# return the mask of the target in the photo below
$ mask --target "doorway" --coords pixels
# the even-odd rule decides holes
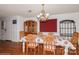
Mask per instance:
[[[0,41],[1,39],[1,19],[0,21]]]

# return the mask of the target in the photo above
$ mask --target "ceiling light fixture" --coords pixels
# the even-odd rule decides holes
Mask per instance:
[[[46,13],[44,8],[45,4],[42,4],[42,9],[40,14],[38,15],[37,16],[38,19],[43,21],[48,19],[49,13]]]

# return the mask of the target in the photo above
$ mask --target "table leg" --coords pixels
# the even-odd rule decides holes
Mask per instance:
[[[64,51],[64,55],[68,55],[68,47],[65,47]]]
[[[23,43],[22,47],[22,51],[24,55],[25,53],[25,42],[21,42]]]

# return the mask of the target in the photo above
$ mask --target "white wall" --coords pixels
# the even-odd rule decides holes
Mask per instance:
[[[74,20],[76,23],[76,29],[78,33],[79,31],[79,24],[78,26],[79,22],[78,19],[79,21],[79,12],[77,13],[68,13],[55,15],[52,15],[48,18],[51,19],[57,19],[57,31],[59,34],[59,21],[69,19],[70,20]],[[33,20],[37,21],[38,24],[39,22],[36,17],[33,17],[21,19],[21,17],[19,17],[17,25],[17,33],[18,31],[17,39],[19,39],[19,31],[23,31],[24,24],[23,26],[24,22],[25,21],[29,20]],[[40,30],[39,23],[37,26],[37,32],[41,31]],[[20,19],[20,20],[19,21],[19,19]]]
[[[38,22],[36,23],[40,23],[39,22],[36,17],[24,18],[26,17],[16,16],[10,16],[6,17],[2,17],[1,21],[2,20],[4,20],[6,23],[6,27],[7,31],[2,33],[4,34],[2,36],[4,41],[6,38],[8,40],[17,41],[21,40],[19,39],[20,37],[19,36],[19,32],[22,31],[23,31],[24,27],[23,29],[24,25],[23,26],[24,22],[25,21],[30,20],[34,20]],[[52,15],[48,18],[53,19],[57,18],[57,22],[58,20],[57,25],[57,32],[59,32],[59,21],[68,19],[73,20],[76,22],[76,26],[78,33],[79,31],[79,24],[78,26],[79,22],[78,20],[79,18],[79,12],[77,13],[68,13],[64,14]],[[17,24],[12,24],[12,20],[16,20],[15,19],[17,20]],[[40,30],[39,25],[40,24],[37,24],[38,29],[37,27],[37,32],[39,32],[39,28]]]
[[[5,25],[6,27],[6,31],[1,30],[3,31],[1,31],[3,35],[1,36],[2,38],[2,40],[7,40],[18,41],[19,40],[18,35],[19,37],[19,31],[21,30],[22,26],[20,26],[20,22],[19,21],[23,20],[23,17],[19,16],[9,16],[5,17],[2,17],[1,20],[5,20],[3,21],[7,24]],[[12,24],[12,20],[17,20],[17,24]],[[21,23],[21,25],[22,25],[22,24]]]
[[[68,20],[74,20],[76,24],[76,29],[78,33],[79,31],[79,12],[75,13],[71,13],[61,14],[56,15],[52,15],[48,18],[57,18],[58,22],[57,23],[57,31],[59,34],[59,21],[66,20],[70,19]],[[78,41],[79,42],[79,38]],[[78,44],[79,44],[79,43],[78,43]]]
[[[79,12],[77,13],[68,13],[55,15],[52,15],[48,18],[57,18],[57,22],[58,20],[57,25],[57,30],[59,33],[59,21],[64,20],[74,20],[76,24],[76,29],[78,33],[79,31]]]
[[[2,40],[7,40],[16,41],[14,42],[20,41],[19,33],[20,31],[24,31],[24,21],[31,20],[38,21],[36,19],[32,17],[28,18],[27,18],[20,16],[8,16],[6,17],[2,17],[1,20],[4,20],[6,28],[7,31],[1,30],[1,31],[3,35],[2,36],[1,34]],[[17,24],[12,24],[12,20],[17,20]]]
[[[50,14],[49,19],[57,19],[57,33],[59,33],[59,22],[63,20],[74,20],[76,25],[76,31],[79,32],[79,12],[75,12],[77,13],[69,13],[61,14],[51,15]],[[39,33],[40,29],[40,28],[37,29]],[[44,33],[45,33],[45,32],[44,31]],[[47,33],[46,32],[46,34],[47,34]]]

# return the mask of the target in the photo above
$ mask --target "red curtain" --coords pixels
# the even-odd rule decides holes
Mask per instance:
[[[44,21],[40,21],[40,32],[57,32],[57,19],[51,19]]]
[[[46,21],[40,21],[40,31],[42,32],[46,32]]]

